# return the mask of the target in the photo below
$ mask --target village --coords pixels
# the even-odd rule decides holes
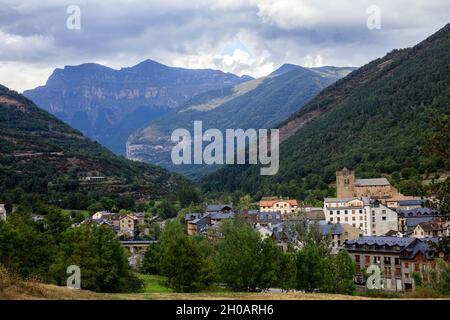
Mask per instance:
[[[426,199],[412,196],[404,196],[385,178],[357,179],[354,172],[345,168],[336,172],[336,182],[337,198],[324,198],[322,207],[315,207],[299,204],[297,200],[278,197],[263,197],[259,202],[259,210],[241,209],[234,209],[233,204],[206,204],[204,212],[190,212],[184,215],[185,232],[190,236],[202,236],[213,242],[221,238],[221,224],[226,220],[239,217],[247,222],[264,238],[272,238],[280,249],[286,252],[289,248],[302,249],[302,244],[293,233],[293,227],[300,225],[307,230],[315,225],[323,237],[330,240],[332,254],[336,254],[341,250],[346,249],[356,265],[354,280],[356,284],[363,284],[364,273],[369,266],[376,265],[382,273],[383,283],[382,289],[390,291],[409,291],[415,288],[413,273],[419,273],[426,284],[429,280],[429,273],[435,266],[437,257],[450,262],[450,258],[439,247],[439,240],[450,235],[450,221],[437,210],[426,206]],[[83,224],[94,223],[111,229],[122,244],[129,252],[129,262],[132,267],[138,266],[147,247],[159,239],[150,233],[150,226],[154,223],[158,223],[163,227],[165,221],[158,221],[157,216],[150,216],[145,213],[100,211],[81,222],[72,224],[75,228]],[[0,220],[6,220],[6,212],[4,205],[0,205]]]

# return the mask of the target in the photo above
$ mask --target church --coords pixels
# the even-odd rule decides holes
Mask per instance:
[[[336,180],[337,198],[350,198],[355,197],[359,198],[364,197],[368,197],[381,200],[404,197],[395,187],[394,188],[386,178],[355,179],[355,172],[344,167],[344,169],[336,172]]]

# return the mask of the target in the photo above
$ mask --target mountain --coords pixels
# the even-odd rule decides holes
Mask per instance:
[[[260,194],[288,195],[313,201],[334,195],[334,189],[331,185],[335,179],[335,171],[345,166],[356,170],[357,176],[368,177],[386,176],[407,195],[419,192],[421,180],[431,177],[432,173],[450,171],[449,158],[437,158],[422,151],[428,134],[432,133],[434,120],[441,116],[450,114],[450,24],[414,47],[390,52],[384,57],[371,62],[331,85],[287,120],[280,124],[280,169],[277,175],[261,177],[257,166],[229,166],[203,179],[206,190],[240,190]]]
[[[291,115],[314,97],[323,89],[354,69],[349,68],[326,67],[309,69],[294,65],[284,65],[266,77],[252,80],[232,87],[207,92],[197,95],[177,109],[166,114],[130,136],[127,145],[127,158],[157,164],[176,171],[193,176],[202,175],[218,168],[212,166],[186,165],[177,166],[173,165],[170,158],[171,150],[174,144],[170,141],[171,133],[178,128],[184,128],[193,131],[193,121],[202,121],[203,129],[216,128],[223,131],[226,129],[271,128]]]
[[[32,100],[40,107],[55,115],[59,118],[91,138],[98,141],[117,154],[125,154],[125,143],[129,135],[137,129],[170,110],[179,106],[190,98],[202,92],[233,86],[252,79],[248,76],[239,77],[233,74],[216,70],[204,69],[195,70],[170,67],[151,60],[146,60],[132,67],[115,70],[98,64],[90,63],[74,66],[67,66],[62,69],[56,69],[47,81],[46,85],[24,92],[24,95]]]
[[[115,155],[97,143],[92,141],[45,111],[37,107],[33,102],[16,92],[0,85],[0,200],[4,200],[5,193],[13,194],[18,198],[20,193],[31,194],[37,194],[47,199],[51,203],[72,196],[76,193],[83,193],[87,201],[104,195],[118,197],[122,194],[132,195],[136,198],[155,198],[173,192],[186,183],[186,180],[159,167],[131,161]],[[87,181],[86,177],[99,176],[105,177],[105,181],[94,183]]]

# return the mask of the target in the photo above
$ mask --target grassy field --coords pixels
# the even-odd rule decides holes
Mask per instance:
[[[90,218],[91,216],[89,212],[90,211],[84,210],[74,210],[68,209],[64,209],[63,208],[62,213],[68,216],[70,216],[70,215],[72,212],[81,213],[83,214],[85,218]]]
[[[165,285],[165,278],[160,276],[136,274],[144,283],[140,293],[98,293],[86,290],[78,290],[30,281],[24,281],[18,278],[2,272],[0,267],[0,300],[40,300],[44,299],[63,300],[371,300],[375,297],[363,296],[355,296],[328,294],[304,293],[299,292],[279,293],[255,293],[233,292],[228,291],[224,288],[216,286],[211,287],[207,291],[199,293],[175,293]],[[420,290],[411,295],[390,297],[381,295],[377,299],[396,298],[416,299],[441,298],[438,296],[433,296],[428,292]]]
[[[172,289],[168,288],[165,284],[166,279],[164,277],[156,275],[152,275],[136,274],[137,276],[144,284],[141,290],[142,293],[166,293],[173,292]]]

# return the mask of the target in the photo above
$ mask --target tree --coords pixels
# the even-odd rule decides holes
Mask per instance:
[[[430,285],[433,289],[442,294],[446,295],[450,294],[450,266],[442,259],[436,259],[436,268],[430,271]]]
[[[221,228],[221,232],[224,238],[219,241],[217,250],[216,263],[218,275],[220,281],[226,283],[229,288],[238,291],[249,291],[253,292],[258,291],[265,290],[276,284],[279,270],[279,259],[281,252],[271,239],[262,240],[261,236],[248,224],[240,218],[235,218],[228,221],[223,221]]]
[[[50,271],[54,276],[54,281],[59,285],[64,285],[67,278],[66,270],[69,265],[78,265],[81,270],[81,284],[82,288],[99,292],[116,292],[126,290],[128,283],[131,279],[130,271],[127,259],[123,248],[110,229],[92,224],[68,229],[63,235],[55,261],[50,267]]]
[[[287,252],[289,253],[283,253],[281,256],[277,283],[279,287],[283,290],[288,291],[291,289],[295,288],[297,273],[296,259],[294,254]]]
[[[191,205],[192,204],[196,204],[200,202],[200,198],[198,190],[196,188],[189,186],[190,187],[186,186],[185,187],[181,187],[177,194],[178,201],[180,202],[180,206],[183,208]]]
[[[177,213],[177,210],[173,204],[169,201],[165,199],[164,199],[157,205],[156,210],[157,214],[163,219],[166,219],[176,217]]]
[[[302,250],[298,251],[297,256],[297,270],[296,289],[301,290],[308,292],[313,292],[320,289],[323,285],[324,281],[324,276],[326,272],[330,272],[326,268],[324,258],[320,249],[318,245],[313,243],[305,245]]]
[[[187,236],[183,231],[181,224],[176,220],[167,223],[163,231],[161,239],[161,246],[160,269],[163,275],[167,276],[168,280],[168,285],[178,292],[192,292],[200,290],[209,284],[212,277],[212,271],[211,266],[204,254],[200,249],[194,238]]]
[[[354,293],[355,287],[353,278],[355,271],[355,265],[352,259],[346,250],[340,250],[338,254],[334,258],[334,279],[335,289],[332,291],[335,293],[346,294],[350,295]]]
[[[256,209],[252,197],[248,194],[245,195],[240,197],[239,200],[238,205],[237,203],[236,209],[242,210],[255,209]]]
[[[161,247],[160,243],[151,243],[147,248],[144,254],[141,264],[140,268],[141,272],[149,274],[159,274],[161,271],[160,267],[161,259]]]
[[[290,227],[296,236],[297,240],[298,241],[305,246],[312,245],[316,245],[320,251],[322,255],[329,255],[331,251],[332,247],[332,240],[330,235],[323,235],[320,229],[319,223],[315,222],[311,224],[307,224],[303,223],[297,223]]]

